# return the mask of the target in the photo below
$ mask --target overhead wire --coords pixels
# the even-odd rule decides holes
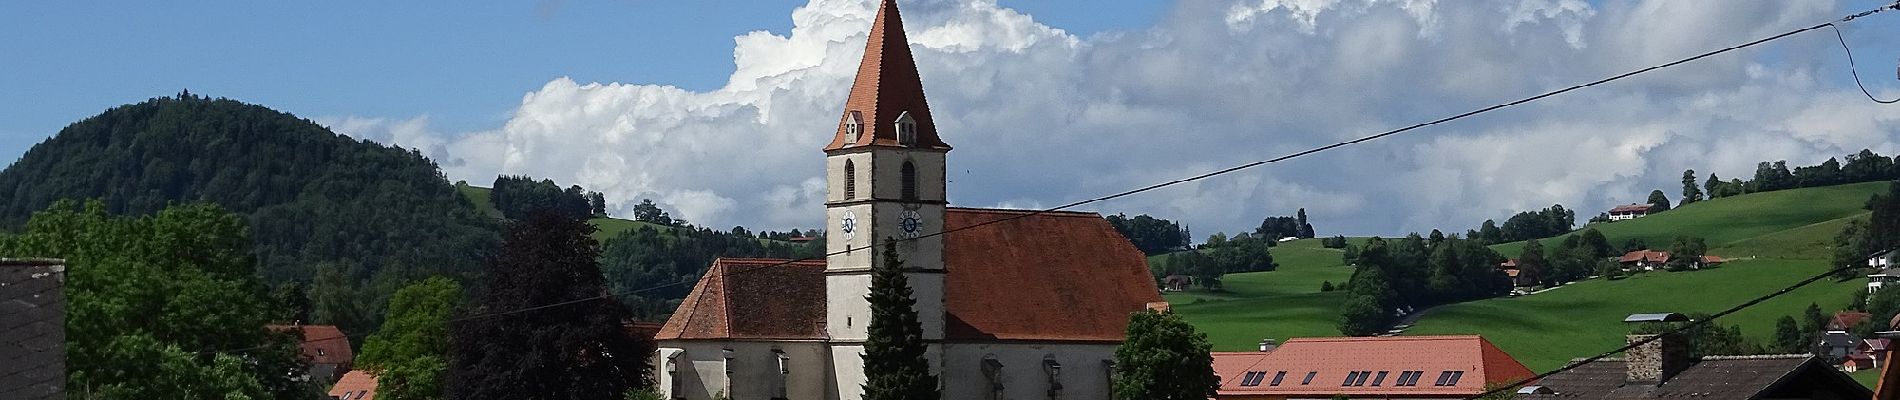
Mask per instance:
[[[1470,117],[1620,80],[1789,37],[1798,34],[1832,26],[1837,22],[1846,22],[1891,9],[1900,9],[1900,0],[1894,4],[1854,14],[1832,21],[1790,31],[1662,64],[1647,67],[1515,100],[1361,137],[1295,152],[1272,158],[1245,163],[1200,174],[1043,209],[1031,210],[1005,217],[906,238],[886,238],[878,245],[920,240],[1064,210],[1080,206],[1107,201],[1231,173],[1384,138]],[[618,296],[642,293],[693,284],[697,281],[678,281],[647,287],[510,310],[477,313],[449,320],[451,324],[614,298]],[[722,277],[784,266],[799,262],[816,260],[871,248],[872,244],[827,253],[725,272]]]

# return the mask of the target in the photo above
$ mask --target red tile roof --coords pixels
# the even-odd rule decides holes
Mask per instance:
[[[947,208],[945,229],[956,229],[1012,217],[1024,217],[958,231],[944,237],[946,339],[963,340],[1121,341],[1128,314],[1162,302],[1146,267],[1145,257],[1096,213],[1058,212],[1027,216],[1029,211]],[[716,261],[656,336],[658,340],[731,339],[823,339],[826,306],[822,260],[768,267],[783,260],[721,259]]]
[[[337,327],[330,325],[271,325],[266,328],[278,332],[294,329],[300,329],[303,340],[300,346],[303,354],[313,364],[334,364],[338,365],[350,363],[353,359],[353,354],[348,337],[341,332]]]
[[[1645,261],[1651,263],[1660,263],[1667,262],[1670,257],[1670,253],[1663,251],[1641,250],[1638,250],[1627,253],[1618,259],[1620,263],[1632,263],[1640,261]]]
[[[1612,213],[1635,212],[1648,212],[1653,206],[1650,204],[1629,204],[1615,207],[1608,212]]]
[[[345,373],[328,392],[329,396],[344,400],[373,400],[376,395],[378,383],[376,377],[360,370]]]
[[[1292,396],[1329,398],[1336,394],[1372,398],[1395,396],[1423,398],[1469,396],[1483,392],[1487,383],[1513,382],[1536,374],[1486,340],[1478,336],[1400,336],[1369,338],[1294,338],[1270,352],[1250,352],[1214,353],[1214,368],[1222,380],[1218,393],[1222,396]],[[1423,371],[1415,386],[1395,386],[1403,371]],[[1341,385],[1355,371],[1370,371],[1373,375],[1361,385],[1347,386]],[[1447,371],[1463,371],[1455,385],[1437,386],[1436,381]],[[1265,373],[1256,386],[1241,386],[1249,371]],[[1271,385],[1273,377],[1282,372],[1287,373],[1279,386]],[[1315,373],[1311,382],[1302,385],[1307,373]],[[1380,372],[1386,373],[1384,380],[1373,386]]]
[[[893,0],[882,0],[867,42],[865,52],[839,122],[834,139],[825,147],[826,151],[842,149],[848,146],[868,145],[899,146],[895,125],[899,115],[908,112],[916,123],[916,146],[946,150],[951,148],[939,138],[927,105],[919,74],[902,26],[901,17]],[[853,143],[847,143],[846,125],[854,111],[861,115],[863,124],[861,138]]]
[[[1834,314],[1828,325],[1830,329],[1843,330],[1850,329],[1865,320],[1871,317],[1871,314],[1862,312],[1843,311]]]
[[[787,260],[761,259],[720,258],[716,260],[655,336],[656,339],[797,339],[820,338],[825,336],[824,322],[826,308],[824,272],[825,264],[822,260],[801,261],[785,264]]]
[[[947,328],[946,339],[1102,340],[1119,342],[1124,336],[1128,314],[1146,309],[1148,303],[1162,302],[1142,253],[1097,213],[1055,212],[1026,216],[1029,211],[961,208],[947,209],[945,230],[953,230],[999,220],[1016,218],[952,233],[945,238]]]

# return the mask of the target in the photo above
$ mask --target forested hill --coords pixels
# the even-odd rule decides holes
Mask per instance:
[[[31,149],[0,174],[0,230],[17,231],[29,216],[60,199],[101,199],[114,214],[150,214],[174,202],[208,201],[248,217],[257,245],[260,271],[267,282],[310,281],[319,267],[332,265],[331,289],[363,289],[372,278],[403,280],[426,274],[467,275],[480,269],[482,253],[499,239],[497,223],[485,217],[446,180],[433,162],[418,153],[339,135],[311,121],[255,104],[183,94],[113,108],[73,124]],[[352,290],[351,294],[372,302],[376,293]],[[319,313],[348,313],[335,304]],[[332,319],[367,318],[331,315]]]

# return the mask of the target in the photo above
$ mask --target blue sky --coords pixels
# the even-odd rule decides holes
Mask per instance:
[[[114,106],[177,93],[181,89],[262,104],[308,117],[330,115],[429,116],[438,127],[452,131],[490,129],[503,123],[524,94],[562,75],[581,81],[656,83],[703,91],[721,86],[733,71],[732,38],[751,31],[787,32],[791,25],[789,13],[804,0],[584,1],[406,2],[366,1],[283,3],[236,1],[190,2],[0,2],[0,38],[0,45],[0,109],[8,110],[0,120],[0,159],[10,160],[66,125]],[[1003,2],[1080,34],[1139,28],[1153,22],[1170,2],[1150,0],[1020,0]]]
[[[108,108],[185,90],[261,104],[316,120],[342,133],[421,150],[437,160],[450,178],[485,183],[496,174],[528,174],[602,190],[620,209],[650,197],[696,223],[761,229],[810,228],[822,222],[817,148],[827,139],[869,26],[869,0],[640,1],[601,2],[329,2],[290,4],[248,2],[0,3],[0,92],[0,158],[12,159],[67,124]],[[1112,193],[1453,114],[1738,43],[1872,7],[1882,1],[1280,0],[901,0],[934,115],[953,146],[951,202],[967,206],[1042,207]],[[1198,235],[1247,229],[1264,217],[1307,208],[1322,233],[1394,235],[1437,228],[1456,231],[1556,202],[1585,212],[1642,199],[1652,188],[1673,193],[1683,168],[1744,178],[1758,161],[1783,159],[1800,166],[1868,147],[1885,154],[1900,152],[1900,109],[1871,105],[1848,82],[1843,58],[1830,32],[1813,32],[1762,47],[1441,127],[1087,208],[1107,212],[1147,213],[1188,222]],[[1884,97],[1900,96],[1894,70],[1900,44],[1900,13],[1892,11],[1846,27],[1870,84]]]

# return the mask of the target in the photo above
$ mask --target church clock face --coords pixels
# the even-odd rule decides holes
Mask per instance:
[[[850,239],[854,237],[857,226],[855,215],[852,211],[847,210],[842,215],[839,228],[840,232],[846,239]]]
[[[914,238],[919,236],[923,222],[921,215],[916,210],[905,210],[902,214],[899,224],[900,232],[904,238]]]

